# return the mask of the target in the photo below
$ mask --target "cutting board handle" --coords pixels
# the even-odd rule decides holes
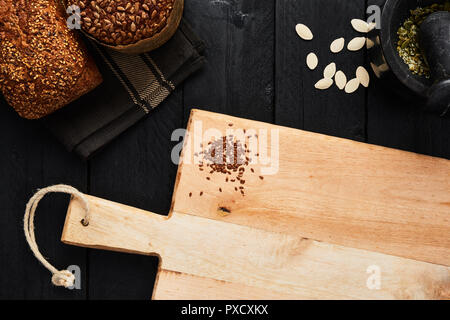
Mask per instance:
[[[61,240],[65,243],[73,245],[94,248],[147,255],[161,255],[160,248],[156,248],[155,245],[158,241],[164,241],[165,235],[165,229],[168,223],[168,217],[110,201],[95,197],[86,195],[89,203],[91,217],[87,226],[82,223],[85,212],[80,201],[76,198],[72,198],[69,205]]]

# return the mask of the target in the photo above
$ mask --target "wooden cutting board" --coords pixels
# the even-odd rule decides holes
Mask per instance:
[[[179,166],[169,217],[89,196],[92,216],[89,226],[85,227],[79,222],[85,215],[78,200],[71,199],[62,238],[63,242],[79,246],[160,256],[160,270],[153,294],[153,299],[450,299],[450,161],[272,125],[193,109],[189,122],[182,155],[184,161]],[[203,156],[196,151],[208,149],[207,129],[216,129],[216,138],[230,130],[245,130],[245,138],[241,142],[252,146],[247,154],[254,163],[243,166],[242,183],[235,177],[239,170],[230,174],[213,172],[206,165],[200,166],[195,160]],[[265,149],[271,158],[272,173],[266,170],[271,165],[263,162]]]

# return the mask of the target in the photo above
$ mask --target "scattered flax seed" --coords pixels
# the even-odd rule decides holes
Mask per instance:
[[[192,192],[190,192],[189,195],[189,197],[192,197]]]
[[[264,178],[263,176],[259,176],[259,177],[262,181]]]
[[[204,177],[209,181],[211,180],[211,175],[220,174],[226,175],[225,180],[226,183],[231,182],[231,183],[241,185],[240,190],[234,185],[235,191],[240,191],[243,196],[245,194],[243,185],[246,183],[245,176],[246,169],[252,160],[249,156],[250,152],[253,154],[249,148],[250,144],[246,139],[252,139],[253,135],[244,136],[243,139],[246,141],[241,141],[236,137],[232,135],[211,139],[207,144],[204,150],[201,143],[202,150],[199,154],[201,162],[198,166],[200,171],[203,171],[203,167],[208,168],[205,172],[208,176]],[[219,192],[223,192],[223,186],[218,186]],[[255,174],[255,169],[250,168],[251,172]],[[228,126],[233,126],[233,124],[229,122]],[[244,135],[247,130],[244,129]],[[204,193],[200,192],[200,196]]]
[[[201,191],[200,194],[201,197],[203,195],[203,191]]]
[[[228,126],[232,127],[233,125],[233,123],[229,123]]]

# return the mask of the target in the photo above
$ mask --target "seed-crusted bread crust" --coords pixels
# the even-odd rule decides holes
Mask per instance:
[[[33,119],[40,118],[55,111],[93,89],[102,82],[102,78],[93,60],[88,54],[86,49],[76,34],[67,27],[65,13],[58,0],[0,0],[0,88],[7,102],[24,118]]]

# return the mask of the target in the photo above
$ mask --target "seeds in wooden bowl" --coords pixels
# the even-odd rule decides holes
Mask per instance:
[[[324,78],[320,80],[315,84],[315,88],[321,90],[325,90],[331,87],[333,83],[333,80],[330,78]]]
[[[357,68],[356,73],[356,78],[359,80],[360,84],[367,88],[369,86],[370,80],[370,76],[368,72],[364,67],[361,66]]]
[[[358,79],[356,78],[354,78],[347,83],[345,87],[345,92],[349,94],[355,92],[359,87],[360,83]]]
[[[342,51],[345,45],[345,39],[343,38],[338,38],[331,43],[330,48],[331,52],[334,53],[338,53]]]
[[[298,35],[304,40],[312,40],[313,38],[313,34],[309,28],[306,25],[302,24],[297,24],[295,28]]]
[[[125,0],[65,0],[67,6],[75,5],[80,8],[81,22],[83,30],[91,36],[100,42],[109,45],[127,45],[132,44],[144,39],[150,38],[161,31],[166,25],[173,8],[174,0],[143,0],[139,1]]]
[[[337,86],[340,90],[343,90],[345,87],[347,82],[347,78],[343,71],[340,70],[336,72],[335,77],[335,82]]]
[[[318,59],[316,54],[314,53],[309,53],[307,57],[306,62],[309,69],[313,70],[317,67],[318,63]]]
[[[349,51],[357,51],[363,48],[366,43],[366,38],[364,37],[356,37],[349,42],[347,47]]]
[[[323,72],[324,78],[327,78],[332,79],[334,77],[336,70],[336,64],[334,63],[329,63],[331,64],[327,65]]]
[[[368,33],[370,28],[368,23],[366,21],[359,19],[352,19],[351,22],[352,27],[357,31],[361,33]]]

